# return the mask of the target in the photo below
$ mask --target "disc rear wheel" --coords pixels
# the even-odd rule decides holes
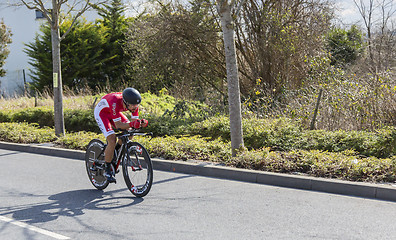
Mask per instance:
[[[104,175],[105,167],[104,153],[105,145],[100,139],[94,139],[88,144],[85,156],[85,163],[88,176],[90,181],[94,187],[100,190],[105,189],[109,183]]]

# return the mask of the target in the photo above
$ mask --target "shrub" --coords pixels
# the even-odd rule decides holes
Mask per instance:
[[[47,127],[43,128],[38,128],[38,124],[30,124],[26,123],[0,123],[0,141],[6,141],[18,143],[38,143],[51,142],[56,140],[56,136],[53,129]]]
[[[288,150],[293,149],[297,141],[301,138],[302,130],[297,124],[289,119],[284,118],[274,119],[263,119],[251,118],[249,119],[243,119],[243,132],[245,145],[250,149],[258,149],[265,146],[270,147],[274,150]],[[207,137],[217,138],[220,137],[225,141],[230,141],[230,133],[229,118],[225,116],[208,118],[207,120],[193,124],[192,126],[188,128],[188,133],[192,135],[197,134]]]
[[[207,118],[210,113],[210,109],[207,105],[196,102],[185,101],[183,100],[175,101],[173,98],[173,103],[172,108],[165,109],[162,114],[154,113],[147,111],[142,111],[141,117],[149,120],[149,124],[146,130],[154,133],[154,135],[159,136],[182,135],[187,133],[187,127],[195,122],[199,122]]]
[[[271,148],[271,150],[279,150],[288,151],[295,148],[299,143],[303,131],[297,124],[289,119],[283,118],[277,119],[248,119],[243,121],[244,138],[246,145],[250,148],[258,149],[266,146]]]
[[[11,120],[14,122],[21,122],[36,123],[43,127],[45,126],[52,127],[54,126],[54,115],[53,110],[46,107],[35,107],[37,108],[33,108],[19,109],[11,113]]]
[[[166,136],[183,135],[184,133],[184,126],[186,126],[188,122],[189,121],[187,121],[183,119],[173,119],[173,118],[169,116],[147,115],[146,116],[142,116],[142,118],[146,118],[149,122],[149,124],[145,131],[151,131],[156,136]]]
[[[72,110],[66,109],[64,112],[65,129],[68,131],[72,132],[85,131],[89,131],[93,132],[100,133],[100,130],[98,126],[94,117],[94,113],[93,110]]]
[[[150,139],[143,137],[137,137],[136,140],[140,142],[147,148],[150,153],[151,157],[162,157],[166,159],[183,160],[200,160],[218,162],[228,162],[231,156],[231,152],[229,151],[230,145],[219,140],[208,141],[208,139],[197,136],[189,137],[185,136],[181,137],[169,136],[164,137],[157,137],[150,140]]]
[[[2,110],[1,112],[0,110],[0,122],[10,122],[12,121],[10,115],[11,117],[11,115],[10,111],[6,110]]]
[[[335,152],[340,152],[351,149],[366,157],[373,156],[380,158],[387,158],[392,156],[396,156],[396,127],[385,127],[374,132],[362,131],[346,131],[342,130],[336,131],[314,130],[304,130],[296,122],[286,118],[270,119],[259,119],[251,118],[249,119],[243,119],[243,129],[245,146],[249,149],[259,149],[263,147],[268,147],[273,151],[275,150],[288,151],[299,149],[308,150],[317,150]],[[188,127],[185,132],[192,135],[200,135],[214,139],[219,137],[225,142],[230,141],[229,119],[223,115],[221,117],[213,117],[201,122],[195,123]]]
[[[104,134],[99,134],[91,132],[82,131],[80,132],[75,132],[66,134],[65,136],[60,138],[56,140],[56,143],[65,148],[82,150],[86,150],[86,148],[88,144],[92,139],[97,138],[103,141],[104,142],[106,142],[106,140],[103,135]]]
[[[147,114],[162,115],[168,110],[173,108],[175,104],[176,100],[175,98],[167,94],[166,93],[166,89],[162,89],[164,90],[161,90],[159,95],[156,95],[149,92],[144,93],[140,94],[142,95],[142,100],[141,107],[140,105],[139,109],[141,112],[141,114]]]
[[[374,156],[380,158],[387,158],[392,156],[396,156],[396,127],[385,127],[374,132],[358,131],[345,131],[341,130],[337,131],[326,131],[322,130],[306,131],[303,134],[302,138],[295,147],[296,148],[310,150],[316,149],[334,152],[340,152],[352,149],[353,150],[364,156]]]
[[[191,135],[200,135],[205,137],[209,137],[213,139],[216,139],[220,137],[224,141],[229,141],[230,139],[230,129],[229,118],[226,116],[220,116],[216,117],[211,117],[203,121],[194,123],[186,129],[186,133],[190,134]]]
[[[396,179],[396,157],[381,159],[374,157],[366,158],[358,157],[354,151],[347,151],[335,153],[325,151],[313,150],[309,151],[303,150],[299,150],[287,152],[271,152],[269,148],[263,148],[263,149],[247,151],[243,153],[239,156],[231,160],[230,165],[241,168],[260,170],[283,173],[303,173],[316,177],[335,178],[353,181],[380,182],[394,182]]]

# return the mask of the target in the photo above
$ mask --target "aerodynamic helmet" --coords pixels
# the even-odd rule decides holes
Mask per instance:
[[[140,94],[136,89],[132,88],[126,88],[123,92],[122,94],[123,98],[123,102],[128,106],[130,104],[140,104],[142,99]]]

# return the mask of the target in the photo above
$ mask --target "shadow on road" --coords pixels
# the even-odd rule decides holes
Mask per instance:
[[[187,178],[194,177],[194,175],[186,175],[184,176],[180,176],[168,179],[166,179],[158,181],[154,181],[153,184],[154,185],[165,183],[178,180]]]
[[[113,195],[118,192],[126,190],[105,191],[107,192],[91,189],[89,190],[80,190],[64,192],[52,195],[48,198],[49,202],[43,203],[32,204],[1,208],[1,215],[12,214],[12,218],[19,221],[23,221],[27,223],[39,223],[52,221],[61,216],[67,216],[71,217],[76,216],[83,215],[85,209],[93,210],[116,209],[128,207],[138,204],[144,201],[144,198],[128,197],[114,197]]]
[[[21,153],[19,152],[12,152],[10,153],[0,154],[0,157],[12,155],[16,155]]]

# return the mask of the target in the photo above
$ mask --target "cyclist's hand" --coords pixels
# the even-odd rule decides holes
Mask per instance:
[[[129,125],[131,128],[138,129],[141,127],[141,123],[139,119],[136,120],[132,122],[129,122]]]
[[[144,119],[141,119],[141,128],[144,128],[148,126],[148,120]]]

